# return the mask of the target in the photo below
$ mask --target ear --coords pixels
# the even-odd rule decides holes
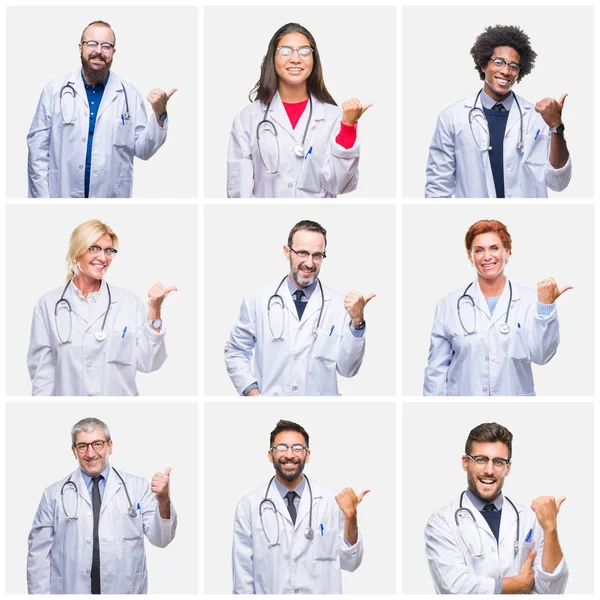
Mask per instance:
[[[472,266],[474,266],[474,262],[472,256],[472,252],[468,250],[467,252],[467,256]]]
[[[284,254],[287,260],[289,260],[290,252],[290,250],[288,246],[284,245],[283,248]]]
[[[272,451],[269,449],[268,453],[268,457],[271,464],[273,464],[273,460],[274,462]]]
[[[111,439],[108,443],[108,454],[110,455],[112,454],[113,446],[113,442]]]
[[[462,457],[462,466],[464,471],[466,472],[468,469],[468,459],[465,454]]]
[[[310,449],[308,449],[307,448],[306,453],[305,463],[308,463],[310,458],[310,453],[311,455]]]
[[[510,473],[512,464],[512,462],[508,464],[507,469],[505,475],[506,478]]]
[[[71,448],[73,453],[73,454],[76,459],[77,461],[78,459],[78,457],[77,452],[74,445],[73,444]]]

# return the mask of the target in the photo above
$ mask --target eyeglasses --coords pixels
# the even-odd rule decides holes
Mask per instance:
[[[87,452],[90,445],[95,451],[101,451],[104,447],[104,445],[108,443],[106,440],[97,440],[90,443],[79,442],[74,445],[78,453],[83,454]]]
[[[491,460],[495,469],[501,470],[507,467],[510,462],[510,459],[498,458],[489,458],[486,456],[481,455],[473,456],[466,454],[467,458],[473,460],[478,467],[482,468],[488,465]]]
[[[114,49],[115,45],[107,42],[101,43],[96,41],[90,40],[88,41],[82,41],[81,44],[86,44],[89,49],[94,50],[100,46],[101,50],[106,53],[111,53]]]
[[[519,73],[521,68],[519,64],[515,62],[508,63],[503,59],[499,57],[494,58],[490,58],[491,63],[492,62],[496,69],[500,69],[508,66],[509,70],[515,74]]]
[[[311,255],[314,262],[321,262],[326,256],[326,252],[317,252],[312,254],[307,251],[303,250],[297,251],[290,247],[288,248],[297,255],[300,259],[305,260]]]
[[[91,256],[96,256],[103,252],[107,258],[112,259],[116,255],[118,251],[114,248],[110,247],[104,248],[98,247],[100,246],[92,245],[88,250]]]
[[[276,51],[281,58],[290,58],[295,50],[300,58],[305,60],[312,56],[314,51],[311,47],[305,46],[298,48],[294,48],[287,46],[282,46],[276,49]]]
[[[291,448],[292,452],[295,454],[300,454],[304,451],[308,449],[308,447],[301,444],[294,444],[290,446],[286,444],[278,444],[271,447],[271,450],[283,453],[287,452],[287,450]]]

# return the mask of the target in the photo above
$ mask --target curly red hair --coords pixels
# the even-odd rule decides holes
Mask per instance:
[[[487,233],[494,233],[498,235],[503,245],[510,255],[512,246],[512,239],[505,225],[499,221],[495,220],[481,220],[471,225],[465,236],[465,245],[468,253],[471,253],[474,238],[479,235]]]

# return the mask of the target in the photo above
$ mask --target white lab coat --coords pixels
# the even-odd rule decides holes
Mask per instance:
[[[129,505],[123,484],[112,468],[107,479],[102,501],[99,525],[101,594],[141,594],[147,592],[148,577],[144,547],[144,534],[152,545],[165,548],[175,536],[177,519],[173,503],[170,508],[170,520],[161,518],[156,498],[147,481],[119,470],[125,482],[134,508],[141,505],[134,519],[126,513]],[[91,499],[79,468],[69,476],[78,489],[79,503],[76,520],[67,520],[61,500],[61,488],[69,477],[53,484],[44,491],[34,519],[28,542],[27,571],[28,593],[33,594],[91,594],[91,570],[93,546],[93,512]],[[65,506],[70,517],[75,514],[76,505],[74,488],[70,484],[65,490]]]
[[[266,104],[256,101],[245,107],[234,120],[229,138],[227,189],[228,197],[272,197],[276,198],[295,197],[333,197],[356,190],[358,180],[358,167],[360,148],[358,138],[352,148],[346,149],[336,143],[335,139],[340,131],[342,112],[339,107],[313,99],[313,113],[304,144],[306,158],[297,157],[293,148],[302,141],[309,113],[309,103],[294,130],[277,91],[271,105],[267,118],[276,125],[278,136],[274,137],[270,126],[261,126],[261,149],[266,163],[271,171],[277,167],[277,139],[280,147],[280,173],[268,174],[260,156],[257,139],[257,126],[265,117]],[[312,152],[307,154],[311,146]]]
[[[302,322],[298,321],[296,306],[285,281],[278,292],[284,299],[285,308],[271,303],[271,316],[273,332],[277,337],[281,330],[281,321],[283,317],[284,331],[282,340],[274,340],[270,330],[267,307],[270,296],[275,293],[276,286],[248,296],[243,300],[237,321],[225,346],[225,357],[228,373],[239,394],[254,382],[258,383],[259,390],[264,395],[301,396],[315,396],[338,395],[337,378],[336,372],[345,377],[352,377],[358,372],[364,355],[366,330],[362,337],[355,337],[350,330],[350,318],[344,307],[341,295],[323,286],[325,302],[321,324],[317,337],[313,337],[313,328],[317,323],[322,300],[318,285],[314,290],[303,313]]]
[[[519,539],[521,544],[516,558],[514,552],[517,521],[515,510],[505,498],[503,505],[498,542],[484,518],[465,494],[462,506],[470,509],[474,516],[483,542],[484,556],[474,559],[461,539],[455,520],[455,513],[460,504],[460,497],[431,515],[425,528],[425,552],[436,592],[443,594],[494,594],[495,580],[517,575],[530,550],[534,548],[537,552],[533,564],[535,576],[535,594],[564,594],[568,578],[568,569],[564,557],[552,573],[544,572],[542,562],[544,539],[542,530],[532,509],[515,504],[520,517]],[[530,529],[533,529],[530,546],[522,545]]]
[[[473,108],[476,94],[472,95],[446,108],[439,116],[429,151],[425,197],[438,198],[460,197],[477,198],[495,198],[496,194],[488,152],[481,152],[473,136],[469,123],[469,111]],[[555,170],[549,163],[551,133],[549,127],[531,103],[517,95],[523,114],[523,154],[517,151],[516,146],[519,139],[520,117],[517,105],[513,102],[508,118],[503,146],[505,198],[547,197],[547,188],[557,191],[565,190],[571,178],[571,159],[561,168]],[[473,122],[473,131],[479,138],[479,145],[483,148],[487,143],[487,135],[482,127]],[[481,108],[480,99],[476,106]]]
[[[335,500],[336,492],[311,481],[313,496],[312,525],[315,535],[313,540],[308,540],[303,534],[309,523],[310,495],[306,485],[302,495],[295,525],[293,524],[286,504],[273,483],[268,496],[275,504],[277,511],[276,517],[270,505],[263,505],[263,520],[271,542],[277,541],[277,522],[279,526],[279,544],[271,547],[262,528],[259,513],[259,506],[265,495],[267,484],[245,496],[237,505],[234,524],[232,561],[233,571],[233,593],[238,594],[289,594],[294,593],[341,594],[341,570],[353,572],[360,566],[363,555],[363,543],[360,533],[356,544],[348,546],[344,539],[344,517]]]
[[[80,68],[68,76],[60,77],[48,83],[43,90],[27,138],[29,150],[28,165],[29,197],[39,197],[84,198],[84,183],[89,124],[89,107]],[[148,120],[143,97],[132,85],[122,80],[111,70],[97,115],[92,152],[89,197],[110,198],[114,197],[125,198],[132,196],[134,156],[147,161],[166,141],[168,118],[160,128],[153,112]],[[74,120],[72,124],[64,124],[60,109],[60,90],[70,81],[76,91]],[[63,97],[65,119],[70,119],[71,90],[67,90]],[[122,116],[126,112],[123,86],[126,90],[131,120],[123,120]]]
[[[148,373],[157,370],[164,362],[167,357],[164,338],[167,331],[162,327],[160,334],[151,329],[147,322],[147,312],[141,300],[129,291],[110,285],[112,301],[104,330],[107,334],[105,341],[97,341],[94,334],[100,330],[108,302],[106,283],[102,282],[100,297],[92,306],[91,319],[78,312],[81,301],[75,294],[72,282],[64,295],[72,307],[72,326],[71,343],[63,344],[59,338],[54,316],[55,306],[61,296],[64,286],[57,288],[41,297],[34,309],[27,362],[32,384],[32,395],[77,396],[89,396],[138,395],[135,379],[137,371]],[[58,322],[62,339],[67,340],[69,329],[68,310],[60,308]]]
[[[537,316],[537,292],[512,283],[513,295],[508,322],[510,329],[508,334],[500,333],[499,328],[505,321],[509,298],[509,287],[507,283],[491,317],[485,298],[476,279],[468,292],[475,302],[476,334],[466,335],[458,317],[457,302],[467,286],[462,287],[443,298],[437,305],[430,340],[429,356],[424,379],[424,395],[456,396],[507,395],[535,395],[531,364],[546,364],[555,354],[560,340],[558,317],[556,307],[549,316]],[[472,304],[464,298],[461,302],[461,315],[466,329],[471,332],[474,326]]]

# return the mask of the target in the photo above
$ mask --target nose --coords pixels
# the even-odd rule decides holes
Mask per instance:
[[[287,448],[284,454],[286,458],[293,458],[294,456],[294,452],[293,454],[292,448]]]
[[[86,453],[85,453],[88,458],[92,458],[96,455],[96,451],[93,449],[91,445],[90,444],[87,448]]]
[[[491,458],[486,464],[484,468],[484,474],[487,475],[493,475],[493,464]]]
[[[312,268],[314,264],[314,261],[312,255],[309,255],[304,262],[308,267]]]
[[[301,61],[299,53],[297,49],[294,49],[289,59],[291,61],[295,63],[299,63]]]

